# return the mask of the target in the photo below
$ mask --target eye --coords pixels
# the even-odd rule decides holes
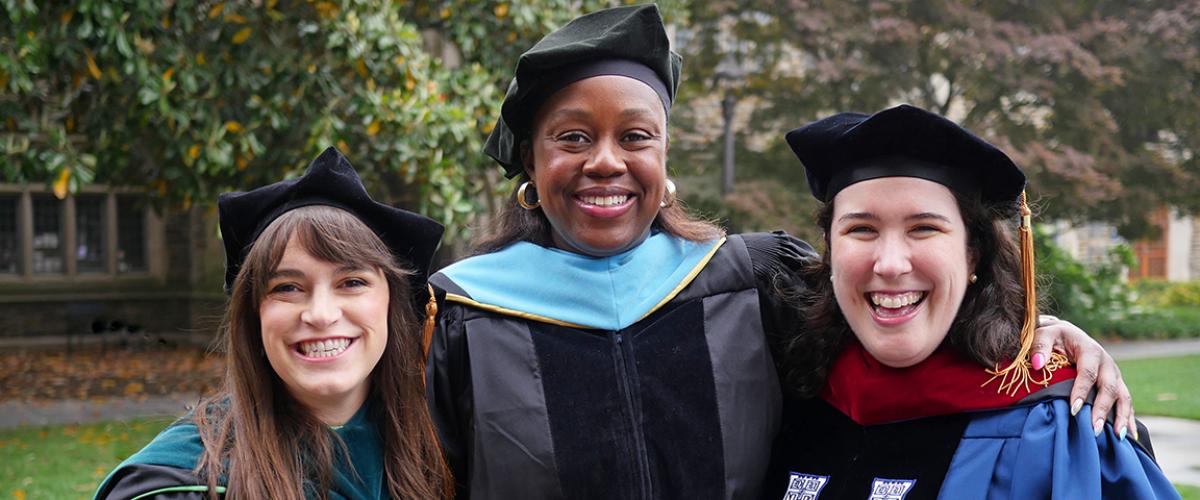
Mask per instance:
[[[911,232],[921,235],[926,235],[941,232],[941,230],[938,226],[925,224],[914,226],[911,230]]]
[[[627,132],[622,138],[622,140],[628,142],[636,142],[652,140],[654,137],[649,134],[639,130]]]
[[[848,234],[871,234],[875,233],[875,229],[873,227],[865,225],[855,225],[857,226],[852,226],[845,231]]]
[[[295,293],[300,291],[299,286],[294,283],[286,282],[288,283],[281,283],[271,287],[268,293],[273,294],[282,294]]]
[[[349,288],[366,287],[370,285],[368,281],[361,278],[353,277],[345,280],[342,284],[343,287]]]
[[[556,136],[555,140],[561,142],[576,143],[580,144],[588,142],[589,138],[581,132],[577,131],[570,131]]]

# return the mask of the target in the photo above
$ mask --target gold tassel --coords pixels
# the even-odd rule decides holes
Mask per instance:
[[[426,316],[424,322],[423,328],[422,349],[422,357],[420,363],[423,383],[426,383],[426,372],[425,368],[431,344],[436,322],[436,317],[438,309],[433,289],[427,283],[427,288],[429,296],[425,309]]]
[[[423,360],[427,358],[431,343],[436,321],[436,316],[438,308],[432,287],[427,284],[429,298],[426,304],[425,311],[426,317],[424,323],[423,337],[422,346]]]
[[[1052,377],[1052,373],[1063,366],[1069,366],[1069,361],[1062,353],[1052,352],[1050,358],[1041,370],[1041,379],[1035,379],[1032,370],[1032,365],[1028,358],[1033,345],[1038,318],[1034,259],[1033,236],[1031,222],[1031,213],[1026,200],[1026,195],[1023,190],[1020,196],[1021,225],[1019,230],[1022,264],[1022,282],[1025,293],[1025,317],[1020,334],[1021,348],[1008,367],[1001,369],[997,368],[985,370],[993,376],[983,386],[987,385],[997,379],[1001,380],[997,392],[1005,392],[1012,397],[1021,389],[1030,393],[1029,383],[1047,386]]]

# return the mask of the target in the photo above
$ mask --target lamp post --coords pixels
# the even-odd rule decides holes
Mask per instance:
[[[722,172],[721,195],[726,196],[732,193],[735,177],[735,138],[733,128],[733,123],[737,100],[734,90],[741,82],[745,75],[745,71],[736,53],[726,53],[715,69],[713,74],[714,86],[720,89],[723,93],[721,104],[723,123],[723,149]]]

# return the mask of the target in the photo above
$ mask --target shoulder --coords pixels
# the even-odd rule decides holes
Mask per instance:
[[[159,500],[192,499],[198,500],[207,498],[208,488],[191,470],[162,465],[140,464],[129,464],[120,467],[113,472],[96,493],[95,498],[108,500],[129,499],[155,499]],[[223,493],[223,487],[218,487],[218,493]]]
[[[808,264],[817,260],[819,256],[808,243],[782,231],[765,233],[748,233],[740,235],[748,252],[754,277],[759,289],[770,297],[778,296],[791,301],[807,288],[804,276],[804,271]]]
[[[130,498],[151,494],[142,498],[193,498],[187,495],[195,493],[195,498],[201,498],[208,488],[199,489],[201,482],[191,473],[204,449],[197,427],[186,417],[165,429],[143,448],[120,464],[102,483],[96,494],[96,498],[115,499]],[[162,496],[158,496],[153,492],[161,492]]]
[[[801,265],[816,257],[817,253],[810,244],[783,231],[747,233],[739,235],[744,241],[753,259],[774,261],[795,266]]]
[[[766,279],[778,279],[781,275],[798,279],[805,266],[819,257],[813,248],[808,243],[782,231],[776,231],[768,233],[749,233],[740,235],[745,243],[755,274],[761,282]]]

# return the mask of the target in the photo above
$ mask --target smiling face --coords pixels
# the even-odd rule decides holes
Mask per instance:
[[[624,76],[597,76],[574,82],[552,95],[538,111],[528,154],[524,155],[526,170],[535,184],[541,207],[552,227],[554,246],[572,252],[595,256],[613,255],[634,247],[647,237],[664,198],[666,178],[665,166],[667,147],[666,114],[656,93],[642,82]]]
[[[888,177],[854,183],[835,196],[830,239],[830,262],[836,300],[850,327],[868,352],[884,365],[895,367],[907,367],[918,363],[932,354],[945,338],[963,300],[973,263],[967,244],[968,234],[954,195],[943,185],[923,179],[904,177]]]
[[[271,367],[284,383],[290,394],[318,415],[338,415],[333,420],[347,420],[367,398],[369,377],[384,351],[388,334],[389,289],[387,280],[380,270],[328,262],[315,258],[293,235],[289,240],[280,261],[267,280],[266,293],[258,307],[263,347]]]

